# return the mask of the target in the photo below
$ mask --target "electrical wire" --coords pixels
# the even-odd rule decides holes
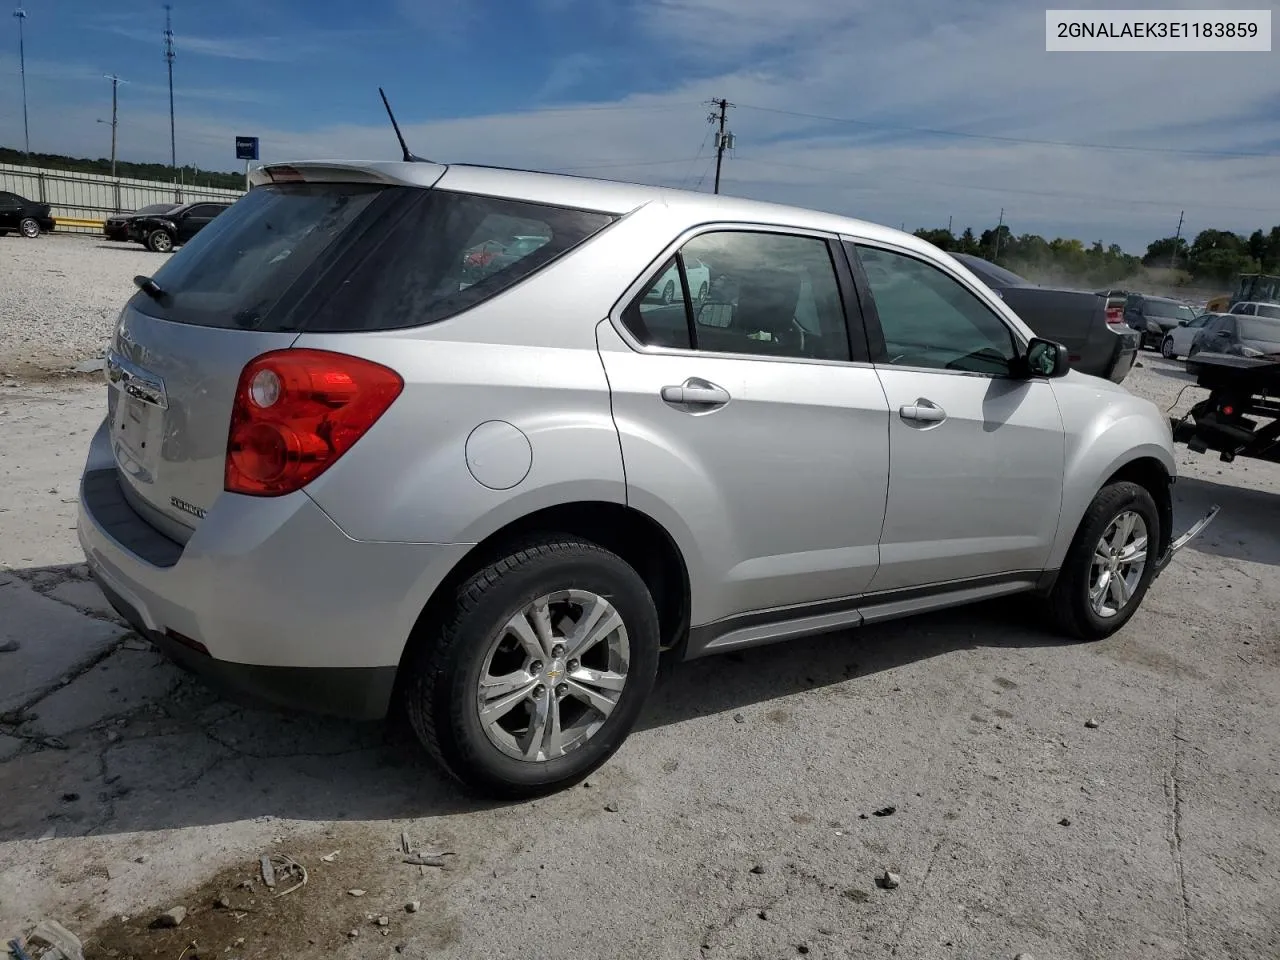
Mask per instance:
[[[549,172],[567,172],[571,171],[646,166],[655,166],[696,162],[697,158],[678,158],[663,160],[643,160],[615,161],[555,168],[551,168]]]
[[[1020,189],[1003,186],[992,186],[949,182],[940,180],[904,177],[878,173],[874,176],[878,180],[889,180],[934,186],[1007,194],[1108,203],[1168,207],[1173,201],[1107,197],[1091,194],[1076,194],[1064,192]],[[736,156],[736,162],[803,170],[813,172],[836,174],[845,177],[858,176],[857,172],[853,171]],[[1257,212],[1260,205],[1229,205],[1217,203],[1186,203],[1179,201],[1175,206],[1183,206],[1189,209],[1242,210]]]
[[[1273,152],[1243,151],[1218,151],[1188,148],[1162,147],[1144,147],[1133,145],[1103,144],[1090,142],[1018,137],[885,123],[852,118],[846,118],[739,103],[739,108],[827,122],[855,125],[876,129],[995,142],[1112,151],[1233,158],[1277,158],[1280,154]]]

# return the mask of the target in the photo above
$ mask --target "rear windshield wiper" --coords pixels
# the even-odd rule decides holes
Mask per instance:
[[[162,302],[166,295],[165,291],[149,276],[138,275],[133,278],[133,281],[140,290],[158,302]]]

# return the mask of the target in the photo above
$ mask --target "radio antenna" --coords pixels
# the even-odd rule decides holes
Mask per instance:
[[[395,118],[390,104],[383,89],[379,86],[378,90],[402,150],[403,160],[406,162],[429,162],[411,153]]]

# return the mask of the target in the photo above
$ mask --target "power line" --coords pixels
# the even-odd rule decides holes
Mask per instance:
[[[1076,194],[1064,192],[1020,189],[1003,186],[991,186],[880,174],[875,174],[876,179],[996,193],[1075,200],[1084,200],[1110,203],[1146,206],[1170,206],[1169,200],[1150,200],[1101,196],[1094,194]],[[820,167],[737,156],[736,161],[745,163],[834,174],[847,178],[857,176],[859,172],[834,168]],[[1258,211],[1258,205],[1207,204],[1189,204],[1193,207],[1212,207],[1216,209],[1243,210]]]
[[[877,129],[969,139],[994,142],[1127,152],[1237,158],[1245,157],[1264,158],[1274,158],[1280,155],[1276,153],[1241,151],[1218,151],[1187,148],[1161,147],[1148,147],[1008,136],[884,123],[853,118],[845,118],[746,104],[738,104],[741,108],[827,122],[850,124]]]
[[[695,165],[702,156],[711,135],[712,130],[709,126],[706,132],[695,157],[691,162],[684,175],[681,179],[681,187],[684,188],[692,174]]]
[[[616,161],[552,168],[552,172],[565,172],[569,171],[648,166],[654,166],[695,162],[700,158],[677,158],[665,160],[642,160]]]

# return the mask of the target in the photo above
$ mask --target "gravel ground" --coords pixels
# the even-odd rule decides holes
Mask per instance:
[[[0,389],[0,651],[0,720],[0,943],[54,917],[88,941],[87,960],[132,957],[333,960],[394,956],[468,958],[668,958],[893,957],[951,960],[1117,958],[1128,960],[1274,960],[1280,953],[1280,466],[1240,462],[1229,466],[1182,450],[1176,509],[1179,530],[1216,502],[1224,511],[1205,536],[1178,555],[1125,629],[1100,644],[1065,644],[1030,625],[1012,603],[997,603],[683,664],[665,675],[631,740],[588,784],[536,802],[499,806],[474,803],[439,775],[399,723],[367,726],[246,709],[220,698],[152,652],[112,615],[81,565],[74,532],[76,486],[86,441],[103,412],[103,386],[25,381]],[[1147,353],[1126,386],[1168,407],[1188,381],[1179,366]],[[259,857],[288,854],[308,868],[308,885],[279,898],[261,885]],[[122,287],[149,255],[56,238],[39,249],[121,264]],[[30,305],[42,316],[89,316],[60,289],[32,280]],[[401,836],[452,852],[443,869],[404,864]],[[151,929],[152,919],[178,905],[188,911],[179,928]],[[79,342],[95,344],[116,308],[104,295],[102,329]],[[875,882],[888,868],[901,879],[893,890]],[[36,367],[56,362],[27,345]]]
[[[113,243],[93,236],[54,233],[33,241],[11,235],[0,239],[0,375],[41,377],[62,371],[102,353],[121,308],[134,291],[132,277],[157,271],[169,254],[155,254],[137,244]]]

